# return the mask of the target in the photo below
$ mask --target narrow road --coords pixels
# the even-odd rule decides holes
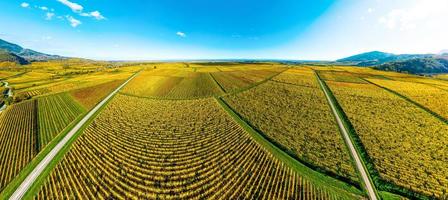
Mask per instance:
[[[349,130],[345,126],[335,107],[334,103],[330,97],[328,89],[323,83],[323,81],[316,75],[316,76],[320,85],[324,92],[327,100],[330,105],[332,111],[336,118],[339,127],[342,132],[345,141],[349,148],[351,154],[355,161],[356,166],[361,176],[368,193],[369,199],[373,200],[377,200],[378,194],[376,194],[376,190],[374,189],[374,185],[368,175],[367,170],[363,164],[359,155],[355,148],[347,130]]]
[[[59,152],[67,143],[93,115],[110,99],[122,88],[131,80],[139,74],[137,72],[127,80],[121,85],[112,92],[104,99],[97,105],[83,118],[76,125],[73,129],[69,131],[65,137],[49,152],[43,159],[33,170],[24,180],[12,195],[11,194],[10,200],[17,200],[22,199],[25,194],[33,184],[34,182],[45,169],[47,166]]]

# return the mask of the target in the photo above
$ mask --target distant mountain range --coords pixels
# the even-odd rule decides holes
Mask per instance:
[[[31,61],[39,61],[46,60],[59,59],[63,59],[64,57],[56,55],[52,55],[39,52],[30,49],[26,49],[16,44],[11,43],[4,40],[0,39],[0,61],[11,61],[16,62],[22,64],[24,59],[26,62]],[[13,59],[13,57],[15,58],[17,59]]]
[[[0,50],[0,62],[13,62],[22,65],[30,63],[25,59],[12,53],[2,50]]]
[[[444,50],[439,54],[395,54],[377,51],[368,52],[360,54],[337,60],[338,63],[347,64],[361,66],[372,66],[377,69],[391,71],[403,72],[417,74],[447,73],[448,73],[448,55]]]

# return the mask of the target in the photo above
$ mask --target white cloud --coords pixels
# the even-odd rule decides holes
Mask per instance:
[[[378,19],[379,23],[385,26],[390,29],[398,28],[400,30],[412,30],[416,28],[427,24],[435,19],[445,18],[447,16],[446,11],[448,7],[448,1],[444,0],[418,0],[411,4],[407,7],[393,9],[388,12],[383,16]]]
[[[46,18],[44,19],[48,20],[51,20],[54,16],[55,14],[51,12],[47,12],[46,14]]]
[[[180,37],[185,38],[186,36],[187,35],[183,32],[180,32],[180,31],[175,34],[178,35]]]
[[[82,22],[78,20],[71,16],[66,16],[67,20],[69,21],[71,26],[75,28],[76,27],[80,25],[81,23],[82,25]]]
[[[42,6],[38,8],[42,10],[44,11],[47,11],[48,9],[48,7]]]
[[[375,10],[372,8],[368,8],[367,11],[369,13],[373,13]]]
[[[86,13],[82,13],[79,15],[86,17],[92,17],[98,20],[102,20],[106,18],[98,11],[92,11],[94,12]]]
[[[76,13],[82,12],[83,8],[84,10],[83,6],[82,6],[79,4],[72,2],[71,2],[68,0],[56,0],[70,8],[73,12],[78,12]]]
[[[24,8],[27,8],[31,5],[28,3],[24,2],[19,5]]]

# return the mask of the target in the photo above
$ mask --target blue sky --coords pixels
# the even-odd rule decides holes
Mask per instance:
[[[313,1],[291,0],[124,0],[9,0],[0,2],[0,38],[17,43],[25,47],[48,53],[97,59],[132,60],[177,59],[205,59],[242,58],[330,60],[365,51],[378,50],[400,53],[433,53],[448,48],[448,30],[445,25],[448,18],[448,0],[321,0]]]

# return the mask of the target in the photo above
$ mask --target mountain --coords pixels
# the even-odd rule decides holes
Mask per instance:
[[[448,59],[440,57],[433,57],[431,58],[420,58],[410,59],[402,61],[394,61],[379,65],[374,67],[376,69],[388,71],[404,72],[408,73],[417,74],[425,74],[444,73],[448,73]]]
[[[340,62],[352,64],[360,66],[373,66],[382,64],[393,61],[403,61],[411,59],[426,58],[430,58],[434,56],[434,54],[395,54],[377,51],[371,51],[373,52],[368,52],[344,58],[337,60],[337,62]]]
[[[26,64],[28,64],[28,61],[25,59],[12,53],[2,50],[0,50],[0,62],[12,62],[23,65]]]
[[[22,47],[16,44],[11,43],[4,40],[0,39],[0,50],[2,50],[16,55],[24,58],[30,61],[38,61],[47,60],[58,59],[62,59],[65,58],[57,55],[51,55],[39,52],[29,49],[22,48]]]

